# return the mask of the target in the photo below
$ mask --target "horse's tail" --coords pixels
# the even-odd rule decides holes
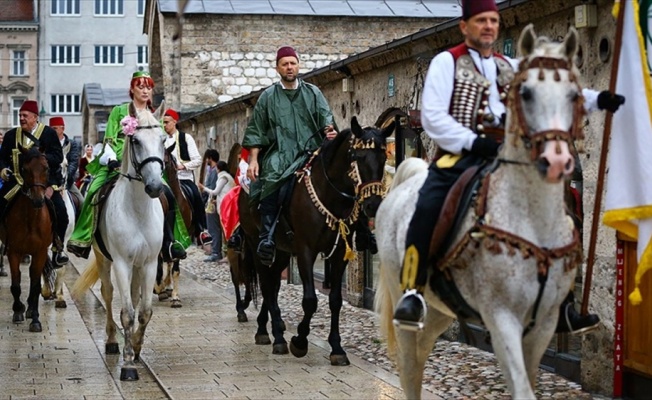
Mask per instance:
[[[397,348],[397,342],[393,322],[393,316],[394,304],[391,297],[390,286],[390,280],[388,275],[389,271],[381,265],[379,268],[379,278],[374,300],[374,308],[379,317],[380,333],[386,340],[388,355],[389,359],[395,359]]]
[[[76,281],[71,291],[71,297],[78,297],[82,296],[85,292],[99,280],[100,276],[100,263],[95,256],[91,258],[87,267],[80,277]]]
[[[412,176],[428,169],[428,165],[425,161],[420,158],[416,157],[409,157],[402,162],[397,169],[395,174],[391,185],[389,190],[392,190]]]

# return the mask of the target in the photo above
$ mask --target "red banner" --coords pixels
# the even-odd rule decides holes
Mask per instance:
[[[615,326],[614,349],[614,385],[613,398],[622,398],[623,380],[623,366],[624,318],[625,284],[624,286],[625,272],[624,266],[625,260],[625,242],[617,239],[616,268],[616,285]]]

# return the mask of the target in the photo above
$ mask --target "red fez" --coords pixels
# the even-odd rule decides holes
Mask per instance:
[[[279,49],[277,53],[276,60],[278,64],[279,60],[285,57],[295,57],[298,62],[299,58],[297,54],[293,48],[289,46],[284,46]]]
[[[20,109],[21,113],[23,111],[28,111],[33,113],[39,116],[39,112],[37,102],[33,100],[25,100],[22,105]]]
[[[476,15],[484,12],[493,11],[498,12],[498,8],[496,4],[495,0],[463,0],[462,4],[463,12],[462,19],[466,21],[467,20]]]
[[[179,119],[179,116],[177,112],[176,111],[172,109],[168,109],[165,113],[164,116],[168,116],[175,120],[176,123]]]
[[[49,125],[50,127],[59,126],[65,126],[64,119],[61,117],[51,117],[49,121]]]

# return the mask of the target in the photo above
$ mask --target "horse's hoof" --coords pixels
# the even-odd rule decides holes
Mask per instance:
[[[255,337],[255,344],[258,345],[267,345],[271,344],[271,341],[268,335],[260,334],[256,334]]]
[[[40,322],[32,322],[29,327],[29,331],[32,332],[42,332],[42,326]]]
[[[237,316],[238,322],[242,323],[243,322],[248,322],[248,319],[246,313],[242,312],[239,312]]]
[[[282,354],[287,354],[289,353],[287,343],[282,343],[280,344],[275,344],[273,347],[273,354],[284,355]]]
[[[174,299],[171,304],[171,308],[181,308],[182,306],[182,304],[180,300],[178,299]]]
[[[108,354],[119,354],[119,347],[118,343],[106,343],[105,346],[105,353]]]
[[[307,340],[303,340],[303,341],[298,340],[298,337],[295,336],[291,338],[290,345],[290,350],[293,355],[298,358],[304,357],[308,352]]]
[[[57,300],[55,303],[55,308],[67,308],[67,304],[65,300]]]
[[[138,373],[136,368],[131,368],[123,367],[121,370],[120,376],[120,380],[123,381],[134,381],[139,380]]]
[[[166,288],[164,292],[168,294],[168,296],[172,294],[173,290],[172,288]]]
[[[159,292],[158,297],[159,301],[163,301],[169,298],[171,296],[166,292],[165,291],[160,293]]]
[[[346,354],[342,354],[338,355],[331,354],[330,357],[330,361],[332,366],[346,366],[350,365],[350,363]]]
[[[23,313],[19,313],[17,312],[15,313],[14,314],[12,320],[13,323],[21,323],[25,321],[25,318]]]

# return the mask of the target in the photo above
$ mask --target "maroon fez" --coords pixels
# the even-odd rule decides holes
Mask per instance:
[[[286,46],[282,47],[278,50],[276,58],[276,60],[277,64],[279,60],[285,57],[295,57],[298,61],[299,59],[297,54],[293,48],[289,46]]]
[[[499,11],[497,6],[495,0],[462,0],[462,10],[463,8],[462,19],[465,21],[478,14],[489,11],[493,11],[497,12]]]
[[[49,125],[50,127],[59,126],[65,126],[64,119],[61,117],[51,117],[49,121]]]
[[[33,100],[25,100],[22,105],[20,109],[20,111],[28,111],[33,113],[39,116],[39,112],[37,102]]]

